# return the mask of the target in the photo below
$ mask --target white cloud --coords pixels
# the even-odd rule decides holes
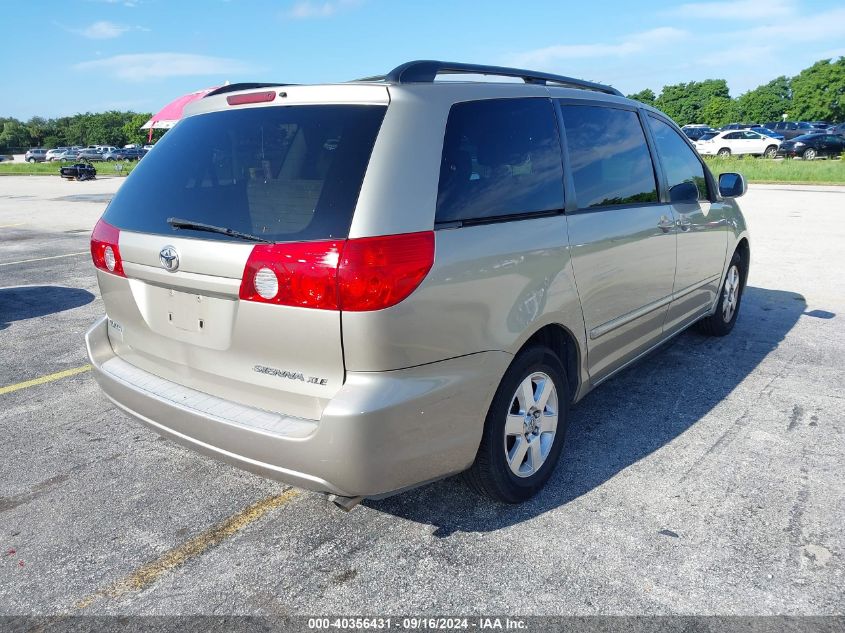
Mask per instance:
[[[614,43],[574,44],[556,45],[525,52],[513,56],[514,64],[522,66],[530,66],[547,67],[561,60],[581,58],[613,57],[624,56],[647,51],[682,41],[690,35],[686,31],[672,27],[661,27],[647,31],[631,34]]]
[[[764,20],[779,17],[791,16],[796,12],[794,4],[791,0],[736,0],[729,2],[725,1],[703,2],[683,4],[665,12],[665,15],[686,18],[705,18],[711,20],[742,19],[751,20]]]
[[[76,70],[90,70],[99,71],[111,76],[128,81],[139,81],[180,76],[234,75],[255,72],[259,70],[239,60],[226,58],[193,54],[161,52],[161,53],[129,54],[119,55],[107,58],[82,62],[72,67]]]
[[[85,28],[74,31],[90,39],[113,39],[132,29],[126,26],[120,25],[107,21],[98,21]]]
[[[324,18],[330,17],[343,10],[356,7],[362,3],[362,0],[300,0],[293,5],[285,15],[290,18],[299,19]]]

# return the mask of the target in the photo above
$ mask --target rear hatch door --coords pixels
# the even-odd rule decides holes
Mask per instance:
[[[121,186],[101,220],[119,230],[119,249],[126,278],[98,270],[100,285],[109,321],[109,336],[116,353],[126,361],[173,382],[251,406],[317,420],[327,402],[344,383],[344,365],[339,311],[239,299],[239,292],[246,265],[255,245],[342,242],[347,236],[366,168],[386,107],[386,103],[337,103],[232,107],[188,117],[166,134]]]

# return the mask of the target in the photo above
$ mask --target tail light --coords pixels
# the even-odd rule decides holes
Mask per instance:
[[[428,273],[434,261],[434,235],[428,232],[332,241],[263,245],[255,245],[246,265],[239,295],[243,300],[329,310],[366,311],[379,310],[398,304],[416,289]]]
[[[97,223],[91,236],[90,248],[93,262],[96,268],[114,274],[125,277],[119,247],[119,229],[100,219]]]

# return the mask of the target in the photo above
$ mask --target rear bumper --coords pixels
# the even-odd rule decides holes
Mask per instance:
[[[472,463],[480,441],[485,416],[497,386],[512,357],[505,352],[485,352],[402,370],[379,372],[348,372],[344,385],[326,407],[319,421],[299,419],[251,408],[192,390],[134,367],[115,355],[108,338],[106,319],[102,318],[86,333],[86,342],[95,378],[110,399],[125,412],[161,434],[202,452],[250,471],[303,488],[347,496],[380,496],[464,470]]]

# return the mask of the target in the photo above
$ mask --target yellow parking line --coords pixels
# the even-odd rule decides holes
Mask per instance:
[[[284,506],[300,494],[298,490],[290,488],[279,494],[267,497],[251,505],[202,533],[166,552],[157,559],[142,566],[123,579],[118,581],[107,588],[96,592],[76,603],[76,609],[84,609],[103,597],[118,598],[130,592],[138,592],[150,586],[165,573],[190,561],[261,518],[272,510]]]
[[[79,367],[65,370],[30,380],[2,387],[0,387],[0,395],[10,393],[22,389],[43,384],[89,371],[93,367],[89,364]]]
[[[25,222],[19,222],[21,223],[17,223],[2,225],[0,225],[0,228],[6,228],[20,226],[26,224]]]
[[[26,263],[61,258],[90,254],[90,251],[84,251],[80,252],[70,253],[68,254],[51,256],[31,259],[15,261],[12,262],[0,263],[0,266],[6,266]]]

